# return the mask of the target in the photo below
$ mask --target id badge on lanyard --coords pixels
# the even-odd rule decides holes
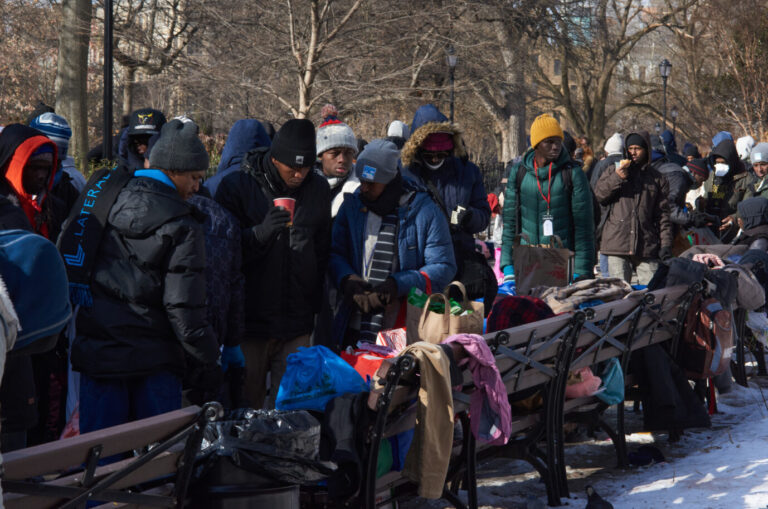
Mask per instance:
[[[542,232],[544,236],[552,236],[554,232],[553,231],[553,216],[548,212],[542,216]]]

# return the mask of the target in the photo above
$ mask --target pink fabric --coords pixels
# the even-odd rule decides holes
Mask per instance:
[[[500,267],[501,249],[500,247],[495,247],[495,261],[493,269],[495,275],[497,279],[497,284],[501,286],[504,282],[504,275]]]
[[[581,376],[582,381],[572,384],[566,386],[565,395],[566,399],[572,399],[590,396],[594,395],[598,391],[601,384],[601,379],[593,374],[590,368],[586,367],[575,371],[574,373]]]
[[[494,445],[505,445],[511,436],[511,409],[508,399],[507,392],[495,362],[493,354],[482,336],[470,334],[459,334],[447,338],[444,343],[460,343],[469,357],[459,364],[467,363],[472,375],[474,383],[477,389],[471,394],[470,413],[471,430],[478,441]]]
[[[449,151],[454,148],[453,137],[452,133],[433,133],[428,135],[422,146],[422,150],[435,152],[442,151]]]

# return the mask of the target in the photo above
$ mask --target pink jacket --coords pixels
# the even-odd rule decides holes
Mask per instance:
[[[459,334],[447,338],[444,343],[460,343],[469,356],[459,363],[460,366],[468,363],[477,390],[472,393],[470,408],[470,419],[472,432],[478,441],[494,445],[501,445],[506,444],[510,437],[511,423],[511,409],[508,399],[507,392],[495,362],[493,354],[482,336],[470,334]]]

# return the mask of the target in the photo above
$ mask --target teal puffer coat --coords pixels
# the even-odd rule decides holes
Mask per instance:
[[[552,184],[549,212],[553,217],[553,232],[563,241],[564,246],[575,252],[575,274],[592,276],[595,258],[595,227],[594,222],[592,192],[586,177],[578,164],[572,162],[566,150],[562,150],[558,159],[552,166]],[[531,244],[548,244],[551,238],[543,235],[542,229],[543,217],[547,212],[547,204],[542,195],[547,196],[549,169],[549,165],[537,169],[541,193],[534,174],[534,149],[529,149],[523,156],[521,161],[510,168],[505,196],[503,214],[503,230],[501,266],[512,265],[514,237],[517,233],[517,176],[519,164],[526,168],[526,173],[520,185],[521,203],[520,213],[522,226],[521,232],[527,235]],[[570,163],[573,187],[573,194],[569,200],[560,170]]]

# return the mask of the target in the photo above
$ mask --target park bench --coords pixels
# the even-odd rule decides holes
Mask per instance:
[[[223,411],[219,403],[208,403],[202,408],[193,406],[141,420],[81,435],[4,454],[3,461],[3,499],[6,509],[68,508],[85,508],[87,502],[102,502],[104,507],[183,507],[196,455],[201,443],[206,424],[220,417]],[[125,453],[134,456],[101,466],[102,459]]]

